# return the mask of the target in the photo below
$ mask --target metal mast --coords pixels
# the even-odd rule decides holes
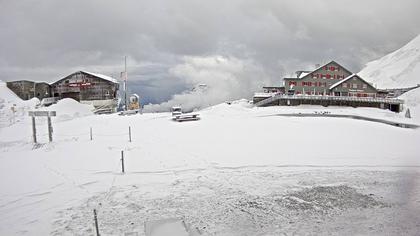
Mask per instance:
[[[124,87],[125,101],[124,99],[125,108],[126,112],[128,110],[127,107],[127,76],[128,78],[127,73],[127,64],[126,62],[127,56],[125,56],[125,65],[124,80]]]

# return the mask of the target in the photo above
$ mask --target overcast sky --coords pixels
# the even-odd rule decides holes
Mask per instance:
[[[298,69],[311,69],[315,64],[334,60],[357,73],[365,63],[399,48],[420,33],[420,0],[385,1],[381,0],[310,0],[293,1],[271,0],[183,0],[151,1],[133,0],[105,1],[73,0],[69,1],[49,0],[30,1],[20,0],[0,0],[0,81],[27,79],[53,81],[80,69],[116,76],[124,69],[124,56],[128,55],[128,71],[132,90],[141,94],[143,101],[157,103],[169,100],[173,94],[182,93],[200,83],[207,83],[213,95],[223,92],[224,100],[248,95],[260,85],[279,85],[282,77]],[[205,90],[200,96],[206,96]]]

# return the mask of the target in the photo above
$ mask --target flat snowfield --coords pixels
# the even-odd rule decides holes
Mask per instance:
[[[311,117],[285,117],[277,115],[322,112],[359,115],[408,123],[416,123],[400,114],[377,109],[361,108],[283,107],[251,108],[243,101],[230,105],[223,104],[200,111],[200,121],[173,122],[169,113],[159,113],[127,116],[101,115],[58,116],[53,119],[53,142],[49,144],[45,117],[37,119],[39,145],[33,145],[30,118],[22,118],[14,124],[0,128],[0,235],[94,235],[93,209],[97,209],[100,235],[144,234],[144,222],[169,218],[183,218],[190,228],[195,228],[204,235],[233,235],[326,234],[351,235],[357,234],[416,235],[420,230],[420,187],[419,183],[420,161],[420,129],[401,128],[381,123],[343,118]],[[121,156],[123,150],[125,174],[121,174]],[[129,139],[129,126],[131,130],[131,143]]]

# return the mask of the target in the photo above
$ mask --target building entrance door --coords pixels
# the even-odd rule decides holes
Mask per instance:
[[[68,92],[66,93],[62,93],[62,98],[71,98],[75,100],[80,102],[80,92]]]

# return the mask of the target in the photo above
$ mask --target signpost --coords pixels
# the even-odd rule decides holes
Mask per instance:
[[[53,130],[51,120],[51,116],[56,116],[56,111],[29,111],[29,116],[33,117],[32,118],[32,126],[33,136],[33,140],[35,144],[37,143],[36,128],[35,116],[36,117],[42,116],[46,116],[48,120],[48,128],[49,142],[52,142],[52,134]]]

